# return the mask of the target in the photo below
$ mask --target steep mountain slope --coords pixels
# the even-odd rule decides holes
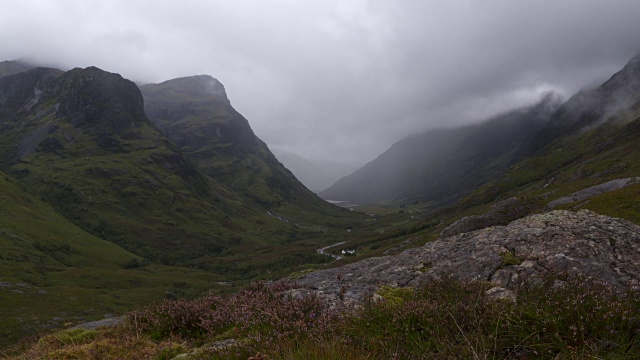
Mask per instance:
[[[640,102],[621,110],[602,125],[576,133],[559,137],[527,158],[514,164],[504,175],[475,190],[462,199],[455,207],[459,210],[489,203],[512,196],[517,196],[535,205],[540,210],[551,208],[547,204],[578,191],[619,179],[632,179],[640,175]],[[611,191],[591,191],[589,197],[575,196],[573,201],[564,200],[561,208],[588,209],[611,216],[622,217],[640,224],[638,201],[640,186],[634,181],[625,181],[623,188],[610,187]],[[622,122],[618,121],[621,116],[633,118],[635,120]]]
[[[275,157],[264,143],[255,136],[246,119],[233,108],[226,94],[224,87],[218,80],[206,75],[169,80],[159,84],[148,84],[140,87],[145,99],[145,111],[158,128],[208,175],[228,185],[236,191],[248,197],[265,208],[274,208],[286,211],[292,207],[297,209],[337,213],[337,209],[323,201],[303,186]]]
[[[401,201],[430,201],[440,205],[450,203],[466,193],[498,176],[507,169],[521,145],[529,142],[531,137],[540,131],[560,102],[554,95],[548,95],[538,104],[529,108],[517,110],[498,116],[480,124],[454,129],[433,130],[401,140],[380,156],[354,173],[340,180],[320,194],[325,199],[364,202]]]
[[[570,135],[589,127],[596,127],[612,119],[613,114],[616,121],[624,123],[635,119],[633,112],[626,111],[634,104],[640,100],[640,53],[633,58],[618,72],[600,86],[594,89],[577,93],[559,107],[545,127],[533,138],[531,142],[522,148],[519,155],[523,157],[527,156],[542,148],[559,137]]]
[[[88,267],[115,269],[121,268],[132,259],[138,257],[112,243],[93,236],[82,230],[56,212],[37,197],[26,192],[19,183],[0,171],[0,198],[3,205],[0,209],[0,238],[3,261],[0,265],[4,270],[0,272],[2,280],[28,280],[23,276],[28,273],[35,283],[40,281],[40,275],[45,268],[59,266]]]
[[[640,175],[640,57],[636,56],[619,72],[598,88],[577,94],[562,105],[547,124],[537,135],[531,143],[521,149],[521,160],[517,162],[502,176],[472,192],[457,205],[458,210],[516,195],[537,203],[541,209],[547,207],[548,202],[571,193],[618,179],[634,178]],[[590,209],[613,216],[620,216],[636,222],[640,222],[637,205],[638,185],[629,182],[627,187],[595,196],[579,203],[567,202],[565,207]]]
[[[503,115],[479,125],[451,130],[435,130],[399,141],[381,156],[353,174],[340,180],[330,188],[321,193],[324,198],[365,202],[424,200],[435,202],[435,206],[446,204],[459,198],[479,186],[497,179],[512,165],[531,156],[539,158],[541,153],[549,152],[548,145],[557,150],[563,146],[559,143],[604,125],[611,126],[627,124],[635,119],[640,98],[640,55],[631,59],[625,67],[596,89],[579,92],[561,105],[551,97],[536,106]],[[548,163],[536,164],[537,171],[558,165],[556,160],[563,159],[563,166],[576,159],[568,159],[569,153],[546,156]],[[572,156],[581,156],[574,151]]]
[[[221,244],[225,233],[221,214],[212,203],[200,199],[213,196],[213,185],[157,131],[144,114],[141,95],[134,83],[96,68],[77,69],[64,73],[51,69],[39,68],[0,79],[1,109],[0,142],[3,146],[3,165],[32,190],[39,193],[59,211],[82,227],[145,257],[173,262],[178,258],[192,258],[205,251],[206,244]],[[219,196],[220,206],[231,211],[239,207]],[[195,213],[207,216],[210,228],[205,230],[196,218]]]

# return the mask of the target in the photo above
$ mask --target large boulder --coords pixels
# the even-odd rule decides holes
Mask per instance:
[[[585,210],[576,212],[557,211],[529,216],[512,222],[508,226],[492,227],[440,239],[397,255],[368,259],[336,268],[312,272],[296,280],[297,288],[291,292],[295,295],[313,293],[325,298],[336,307],[357,305],[373,294],[379,286],[414,287],[436,278],[451,278],[466,281],[474,280],[487,281],[502,289],[516,289],[524,285],[534,285],[551,277],[560,282],[580,276],[588,278],[617,287],[636,289],[640,283],[640,227],[625,220],[607,217]]]

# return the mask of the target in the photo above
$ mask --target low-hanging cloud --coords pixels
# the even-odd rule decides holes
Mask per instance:
[[[327,0],[314,2],[289,0],[259,1],[118,1],[100,2],[43,0],[23,2],[4,1],[0,6],[0,60],[21,58],[61,68],[97,66],[139,82],[158,82],[175,77],[207,73],[224,83],[233,104],[249,121],[257,134],[270,145],[308,157],[363,163],[372,159],[400,138],[422,130],[477,121],[498,112],[533,103],[545,92],[555,91],[567,96],[588,84],[605,80],[640,50],[639,2],[628,0],[594,1],[581,0],[473,1],[464,0],[436,1]]]

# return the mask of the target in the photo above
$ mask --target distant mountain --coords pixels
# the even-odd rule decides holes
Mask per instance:
[[[400,140],[379,157],[352,174],[340,180],[320,194],[327,199],[363,202],[408,201],[418,200],[431,202],[435,206],[451,203],[479,186],[498,179],[509,167],[538,153],[554,142],[609,123],[626,124],[634,120],[640,99],[640,54],[629,61],[624,68],[599,87],[582,91],[561,104],[554,96],[545,98],[537,105],[498,116],[480,124],[456,129],[435,130]]]
[[[18,73],[26,71],[34,67],[24,62],[18,61],[2,61],[0,64],[0,77],[8,75],[12,75]]]
[[[147,84],[140,87],[145,100],[145,112],[162,133],[202,169],[204,173],[228,186],[266,208],[278,208],[284,211],[291,207],[300,209],[329,212],[336,210],[303,186],[275,157],[268,148],[253,132],[247,120],[232,107],[222,84],[211,76],[201,75],[170,80],[157,84]]]
[[[296,154],[282,150],[276,149],[272,149],[274,154],[282,164],[292,172],[306,187],[315,192],[319,192],[327,188],[344,176],[349,174],[356,170],[358,166],[336,162],[316,160],[308,160]]]
[[[515,155],[521,146],[529,142],[545,125],[561,101],[554,94],[547,96],[536,105],[502,114],[479,124],[453,129],[436,129],[400,140],[380,156],[352,174],[341,179],[320,194],[326,199],[362,202],[410,201],[429,201],[438,204],[447,204],[459,198],[468,192],[502,174],[511,164]]]

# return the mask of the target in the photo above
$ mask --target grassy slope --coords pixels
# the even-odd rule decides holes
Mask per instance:
[[[0,173],[0,249],[0,338],[0,347],[16,341],[25,335],[86,320],[102,318],[107,313],[120,314],[132,309],[138,304],[148,303],[154,299],[162,299],[167,291],[191,291],[193,295],[217,286],[216,282],[222,280],[220,276],[190,269],[171,268],[153,265],[135,269],[123,269],[131,260],[140,258],[110,242],[98,238],[77,227],[35,196],[25,191],[21,185],[4,173]],[[176,284],[183,289],[174,289]]]

